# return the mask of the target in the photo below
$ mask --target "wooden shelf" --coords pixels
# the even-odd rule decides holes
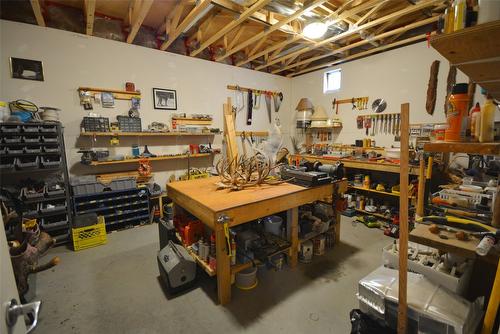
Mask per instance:
[[[433,152],[443,152],[450,153],[448,152],[459,153],[482,154],[487,155],[500,155],[500,142],[490,143],[478,143],[456,142],[441,142],[437,143],[424,143],[424,151]]]
[[[320,236],[320,235],[325,233],[333,229],[335,225],[336,224],[330,224],[330,225],[327,230],[327,231],[319,233],[311,234],[310,236],[303,238],[299,239],[299,244],[303,243],[304,242],[315,238],[316,237]]]
[[[487,90],[495,98],[500,98],[500,38],[500,20],[467,28],[448,34],[435,35],[431,40],[431,45],[442,55],[479,85]]]
[[[215,133],[195,133],[173,132],[81,132],[80,135],[83,136],[111,137],[118,136],[123,137],[127,136],[134,137],[160,137],[165,136],[170,137],[175,136],[173,137],[184,136],[213,136]]]
[[[191,248],[192,247],[186,247],[186,248],[188,252],[195,260],[205,271],[210,277],[216,276],[216,270],[212,269],[209,265],[209,264],[202,260]]]
[[[363,210],[357,209],[355,209],[355,211],[361,213],[374,216],[385,220],[392,221],[392,219],[391,217],[387,217],[379,213],[374,213]]]
[[[134,97],[140,98],[141,96],[141,92],[139,91],[128,91],[124,90],[108,89],[104,88],[86,87],[80,87],[79,86],[78,91],[84,91],[88,92],[93,96],[97,93],[107,92],[112,93],[115,99],[122,100],[130,100]]]
[[[361,187],[355,186],[348,186],[349,189],[353,189],[363,191],[374,193],[391,196],[396,197],[400,197],[400,194],[398,193],[394,193],[382,191],[375,190],[373,189],[369,189]],[[413,196],[409,196],[410,199],[415,197]]]
[[[414,229],[409,233],[409,240],[414,242],[432,247],[447,252],[454,253],[469,258],[479,258],[475,252],[477,246],[480,240],[474,238],[468,241],[462,241],[455,238],[454,233],[452,233],[445,231],[440,232],[448,236],[448,239],[442,239],[436,234],[430,232],[427,225],[421,224],[416,224]],[[481,258],[493,263],[497,263],[499,256],[499,252],[494,247],[487,256]]]
[[[90,166],[111,165],[119,164],[134,163],[141,161],[139,160],[147,159],[150,161],[172,160],[176,159],[197,158],[203,157],[207,157],[213,155],[210,153],[203,153],[201,154],[196,154],[188,155],[186,154],[170,156],[165,156],[145,158],[138,158],[121,160],[111,161],[92,161],[90,165]]]

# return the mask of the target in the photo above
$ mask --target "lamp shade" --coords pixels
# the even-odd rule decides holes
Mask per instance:
[[[302,98],[299,102],[296,108],[297,111],[311,110],[313,109],[313,105],[311,101],[307,98]]]
[[[311,120],[325,121],[328,120],[328,116],[326,113],[325,109],[321,106],[317,106],[314,111],[313,116],[312,114]]]

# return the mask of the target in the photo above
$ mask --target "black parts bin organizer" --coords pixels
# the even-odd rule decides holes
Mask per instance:
[[[47,232],[56,239],[57,245],[69,241],[72,216],[69,179],[64,145],[63,128],[61,124],[52,122],[35,122],[31,123],[9,122],[0,123],[0,183],[2,187],[17,188],[19,198],[23,203],[23,218],[36,218],[42,230]],[[26,179],[31,180],[29,185],[24,184]]]
[[[149,205],[149,191],[145,188],[137,188],[135,179],[131,178],[116,179],[108,184],[102,184],[94,179],[86,178],[72,179],[74,213],[76,217],[91,213],[95,213],[99,216],[104,216],[107,231],[126,228],[127,227],[149,223],[150,218]]]

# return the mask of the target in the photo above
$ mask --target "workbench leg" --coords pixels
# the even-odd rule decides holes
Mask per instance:
[[[223,226],[222,224],[217,224],[215,234],[216,232],[216,259],[217,279],[217,283],[218,299],[221,305],[224,305],[230,302],[231,296],[231,286],[230,263],[230,259],[228,255]]]
[[[158,200],[159,206],[159,211],[160,217],[162,220],[164,215],[163,208],[163,198],[160,194],[160,196]]]
[[[483,323],[481,334],[492,334],[495,322],[498,312],[500,301],[500,260],[497,264],[497,268],[495,278],[492,289]]]
[[[288,239],[291,243],[290,254],[289,252],[290,258],[290,267],[293,268],[297,266],[299,246],[298,231],[298,207],[297,207],[287,210],[287,233]]]
[[[334,245],[337,245],[340,241],[341,222],[341,216],[340,212],[336,211],[335,212],[335,223],[336,221],[335,230],[335,238]]]

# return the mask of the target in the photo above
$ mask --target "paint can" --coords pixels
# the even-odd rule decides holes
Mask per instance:
[[[313,239],[313,254],[317,256],[319,256],[324,255],[325,251],[325,236],[323,235],[321,235]]]

